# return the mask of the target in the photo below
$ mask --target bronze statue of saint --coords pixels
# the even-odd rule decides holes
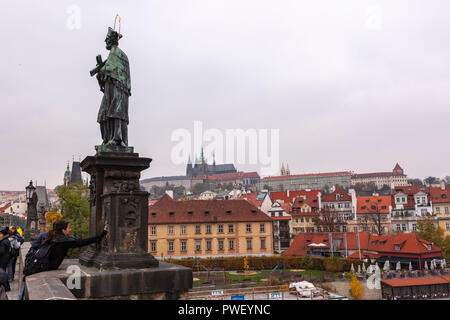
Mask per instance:
[[[129,121],[128,112],[128,100],[131,93],[131,88],[129,64],[127,56],[118,46],[118,40],[123,36],[109,27],[105,41],[106,43],[106,49],[110,51],[108,58],[103,63],[101,56],[97,56],[97,67],[91,71],[91,76],[97,74],[97,78],[100,88],[104,95],[99,109],[97,121],[100,125],[102,140],[102,146],[111,147],[128,147],[128,125]]]

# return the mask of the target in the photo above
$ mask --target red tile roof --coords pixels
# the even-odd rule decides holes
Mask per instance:
[[[357,214],[374,213],[378,213],[376,212],[387,214],[389,213],[389,207],[392,205],[391,200],[392,200],[391,196],[358,196],[357,199]],[[376,208],[371,208],[374,206]],[[378,207],[378,212],[377,210]]]
[[[260,178],[259,174],[256,172],[244,172],[243,175],[244,178]]]
[[[291,206],[289,204],[285,203],[280,203],[281,206],[286,213],[290,214],[292,210]]]
[[[11,203],[8,203],[6,204],[2,207],[0,207],[0,212],[5,212],[10,206],[11,208]]]
[[[412,195],[414,195],[420,192],[428,193],[427,187],[423,186],[399,186],[394,188],[394,194],[401,192],[405,194]]]
[[[263,200],[256,200],[258,195],[258,193],[249,193],[245,194],[242,194],[242,198],[246,200],[256,207],[259,208],[260,208],[263,202]]]
[[[381,282],[389,286],[394,287],[420,286],[427,285],[441,284],[445,284],[450,283],[450,281],[446,278],[448,277],[439,276],[435,276],[433,277],[426,277],[395,279],[385,280],[381,280]]]
[[[232,172],[230,173],[226,173],[210,175],[208,177],[209,180],[224,181],[233,180],[237,180],[245,178],[258,178],[260,177],[258,173],[256,172]],[[202,175],[192,179],[195,180],[206,179],[206,175]]]
[[[358,232],[359,240],[359,249],[378,253],[380,255],[400,256],[407,257],[415,256],[440,257],[441,253],[441,249],[435,245],[431,245],[431,250],[426,249],[430,243],[420,238],[415,234],[398,234],[394,236],[381,236],[373,235],[367,232]],[[300,233],[296,235],[289,249],[285,251],[285,255],[304,255],[306,246],[310,242],[321,242],[328,241],[328,233],[323,232],[319,233]],[[356,233],[352,232],[346,233],[348,250],[358,250]],[[343,233],[333,232],[333,239],[338,238],[343,239]],[[395,249],[395,244],[400,244],[400,250]],[[342,240],[340,249],[346,248]]]
[[[299,213],[301,213],[301,209],[305,203],[307,205],[311,208],[311,212],[316,212],[320,209],[319,206],[319,202],[318,195],[320,191],[318,190],[314,190],[310,192],[305,196],[300,195],[295,197],[293,200],[292,208],[294,212]]]
[[[350,194],[349,194],[342,189],[341,188],[337,188],[335,191],[329,194],[323,194],[322,197],[322,202],[331,202],[346,201],[350,201],[352,200]],[[336,195],[337,195],[340,194],[342,195],[340,199],[341,200],[336,200]]]
[[[365,178],[388,177],[395,176],[406,176],[406,175],[393,172],[375,172],[373,173],[354,174],[353,173],[352,178],[360,179]]]
[[[434,203],[449,203],[450,201],[450,186],[446,186],[444,190],[443,190],[439,187],[431,187],[430,189],[430,193],[431,201]]]
[[[313,176],[311,177],[320,176],[332,176],[341,175],[339,176],[346,175],[351,175],[351,172],[347,171],[342,171],[344,172],[339,172],[321,173],[301,174],[293,175],[275,176],[271,176],[260,179],[263,180],[268,180],[283,179],[287,179],[300,177],[304,177]]]
[[[366,259],[368,258],[373,259],[377,259],[379,256],[379,254],[372,252],[365,251],[361,250],[361,256],[359,251],[356,251],[349,255],[348,258],[351,259]]]
[[[287,195],[288,191],[275,191],[270,194],[272,201],[279,200],[283,200],[285,204],[286,203],[292,204],[294,200],[294,198],[301,196],[305,196],[307,198],[318,198],[318,193],[322,191],[320,190],[312,190],[308,191],[304,190],[290,190],[289,192],[289,196]]]
[[[370,250],[380,252],[378,253],[403,254],[423,255],[430,254],[440,254],[441,250],[440,248],[423,239],[419,238],[417,234],[411,233],[401,233],[394,236],[384,238],[385,242],[384,244],[377,240],[376,236],[371,237],[369,246]],[[398,252],[395,248],[395,245],[400,245],[400,249]],[[427,249],[428,245],[431,245],[431,250]],[[374,244],[373,245],[372,241],[377,243]]]
[[[149,224],[186,223],[204,223],[227,222],[241,222],[272,221],[269,217],[246,200],[234,200],[230,201],[222,200],[197,200],[175,201],[165,194],[160,200],[149,208]]]
[[[326,244],[325,248],[329,247],[328,241],[329,239],[329,233],[325,232],[318,232],[314,233],[300,233],[296,235],[291,245],[288,249],[284,251],[283,255],[299,255],[301,256],[306,254],[306,247],[311,243],[322,243]],[[350,232],[346,233],[347,241],[347,250],[355,250],[358,248],[357,243],[356,233]],[[365,232],[360,232],[359,235],[360,248],[367,250],[369,233]],[[344,239],[344,233],[332,232],[333,239],[337,238]],[[342,249],[346,248],[342,240],[341,247]]]
[[[271,217],[272,220],[284,220],[282,221],[287,220],[291,220],[291,217],[282,216],[280,217]]]

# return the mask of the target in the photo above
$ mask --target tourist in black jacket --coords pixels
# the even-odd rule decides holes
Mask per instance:
[[[6,272],[6,269],[9,261],[11,257],[11,245],[9,239],[9,227],[5,227],[0,230],[0,269],[1,269]]]
[[[42,246],[47,243],[51,243],[52,247],[49,253],[48,264],[43,271],[50,270],[56,270],[61,264],[67,254],[67,251],[71,248],[75,248],[85,246],[96,242],[99,243],[107,233],[106,225],[100,235],[94,237],[83,239],[79,239],[69,236],[71,229],[68,222],[64,220],[59,220],[54,223],[53,230],[48,232],[46,238],[42,241]]]

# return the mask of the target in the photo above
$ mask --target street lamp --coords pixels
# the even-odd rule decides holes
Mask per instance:
[[[27,211],[27,213],[26,228],[24,238],[25,241],[30,241],[31,239],[31,229],[36,229],[31,227],[32,220],[35,220],[34,214],[35,216],[34,210],[32,207],[32,203],[33,195],[36,189],[33,185],[31,179],[29,185],[25,188],[26,190]]]
[[[32,196],[34,192],[36,189],[33,185],[32,181],[30,179],[30,182],[28,186],[26,188],[26,196],[27,204],[30,204],[31,202]]]

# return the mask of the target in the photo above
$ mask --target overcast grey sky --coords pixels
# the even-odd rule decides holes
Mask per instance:
[[[95,78],[91,78],[88,71],[94,67],[97,53],[107,58],[104,40],[108,26],[113,26],[115,13],[120,13],[122,20],[120,46],[130,59],[132,94],[130,101],[129,143],[142,156],[154,158],[151,166],[141,177],[184,174],[185,166],[172,164],[171,151],[175,143],[170,140],[172,132],[180,127],[193,131],[194,120],[202,120],[204,128],[280,129],[280,160],[288,163],[292,173],[301,173],[352,170],[360,173],[391,170],[398,161],[410,177],[449,176],[450,62],[450,2],[446,0],[422,1],[407,0],[385,1],[218,0],[72,1],[1,0],[0,27],[2,37],[0,54],[1,142],[0,190],[23,190],[30,178],[51,188],[62,183],[67,160],[95,154],[94,145],[102,143],[96,117],[102,96]],[[68,10],[73,5],[80,9],[80,28],[70,29],[67,24],[72,15]],[[240,170],[260,170],[256,165],[237,165]]]

